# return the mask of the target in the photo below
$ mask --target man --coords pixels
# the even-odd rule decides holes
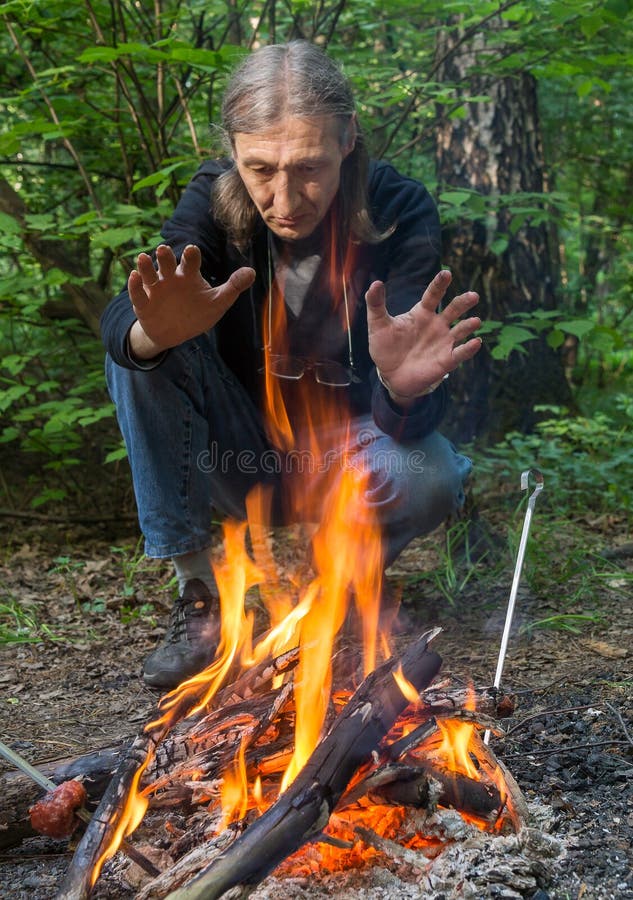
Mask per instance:
[[[481,322],[476,316],[458,321],[479,299],[472,291],[459,296],[437,313],[451,275],[439,271],[439,223],[433,202],[422,185],[398,174],[390,165],[368,161],[349,85],[332,60],[306,41],[263,48],[249,56],[231,78],[221,111],[232,159],[202,164],[162,232],[165,241],[152,256],[142,253],[124,291],[107,307],[102,324],[109,386],[130,459],[139,514],[148,556],[173,558],[180,586],[166,638],[145,662],[144,678],[153,688],[170,689],[211,662],[218,641],[217,596],[208,556],[212,506],[226,514],[243,517],[245,496],[256,483],[267,480],[277,489],[278,511],[283,507],[283,484],[262,462],[272,446],[262,416],[262,348],[266,349],[273,374],[289,382],[315,378],[319,390],[345,392],[358,439],[359,463],[370,473],[366,501],[381,522],[387,566],[414,536],[431,531],[459,506],[470,463],[435,431],[446,405],[445,376],[478,351],[481,340],[470,337]],[[283,334],[274,336],[269,329],[276,295],[287,320]],[[401,465],[414,449],[425,462],[421,468]],[[229,465],[248,449],[253,466]],[[223,466],[207,464],[211,453]]]

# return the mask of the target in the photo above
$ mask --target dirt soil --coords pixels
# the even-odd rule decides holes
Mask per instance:
[[[576,553],[571,536],[533,529],[533,540],[542,550],[519,591],[518,610],[504,676],[504,687],[518,696],[515,716],[506,722],[506,738],[495,740],[494,749],[514,775],[529,802],[548,810],[547,827],[564,848],[548,876],[522,894],[505,894],[493,884],[480,892],[482,897],[524,896],[540,900],[626,900],[633,897],[633,675],[633,606],[631,599],[633,567],[629,538],[622,523],[601,523],[596,531],[595,548],[607,546],[611,560],[554,580],[565,554]],[[170,569],[140,556],[134,527],[120,525],[95,535],[95,527],[2,519],[5,550],[0,569],[0,627],[2,662],[0,673],[0,739],[34,763],[72,757],[134,737],[143,726],[157,699],[139,679],[142,660],[160,638],[173,593]],[[481,686],[492,684],[514,559],[507,550],[496,548],[502,564],[491,567],[487,577],[454,579],[444,558],[442,576],[424,576],[443,562],[438,553],[442,533],[409,546],[389,575],[390,584],[401,593],[411,635],[437,623],[444,629],[434,646],[444,659],[442,675]],[[0,854],[0,898],[39,900],[56,896],[73,853],[67,842],[35,837]],[[338,893],[332,881],[319,894],[314,879],[294,883],[286,896],[430,897],[414,884],[396,888],[386,873],[383,886]],[[107,867],[100,881],[99,896],[133,897]],[[278,536],[280,566],[298,552],[291,537]],[[447,586],[455,593],[451,604],[446,600]],[[595,526],[584,522],[585,536]],[[457,891],[449,896],[478,896]],[[9,768],[0,762],[0,775]]]

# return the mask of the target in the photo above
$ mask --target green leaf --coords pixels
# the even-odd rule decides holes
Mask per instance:
[[[481,324],[477,330],[477,335],[484,335],[488,334],[493,333],[498,330],[502,327],[503,323],[500,321],[489,319],[485,319]]]
[[[519,344],[534,339],[535,335],[533,331],[514,325],[505,325],[501,330],[499,337],[499,341],[508,344]]]
[[[41,492],[31,501],[30,506],[33,508],[37,508],[51,501],[59,501],[64,500],[67,496],[67,491],[63,488],[47,488]]]
[[[122,57],[140,57],[148,61],[157,63],[168,59],[168,54],[139,42],[123,42],[114,47],[94,47],[88,48],[79,56],[78,61],[82,63],[103,62],[110,63]]]
[[[564,332],[559,329],[553,329],[547,336],[546,340],[548,345],[553,349],[557,349],[563,344],[565,340],[565,336]]]
[[[0,230],[5,233],[16,235],[22,234],[22,227],[19,221],[9,214],[0,211]]]
[[[0,390],[0,411],[6,412],[13,404],[21,398],[30,393],[31,389],[30,386],[18,384],[15,384],[7,389]]]
[[[127,452],[125,446],[122,446],[118,448],[109,452],[106,456],[104,462],[109,463],[116,462],[126,458],[127,456]]]
[[[139,230],[137,226],[126,226],[128,227],[108,228],[103,231],[97,232],[92,235],[91,243],[98,248],[105,248],[116,249],[127,244],[132,244],[136,247],[139,243]]]
[[[184,62],[190,65],[202,68],[206,71],[213,71],[227,68],[228,63],[225,55],[219,52],[206,49],[201,49],[188,46],[178,46],[168,50],[168,57],[175,61]]]
[[[156,185],[168,181],[170,174],[185,165],[190,165],[190,160],[179,160],[147,176],[136,183],[133,188],[133,194],[144,188]]]
[[[467,115],[468,111],[467,107],[465,105],[461,105],[450,112],[449,117],[451,119],[465,119]]]
[[[507,359],[513,351],[526,352],[522,344],[528,341],[533,340],[536,336],[534,332],[525,328],[515,325],[504,325],[500,331],[496,345],[490,353],[496,359]]]
[[[0,435],[0,443],[8,443],[20,437],[20,433],[18,429],[13,426],[5,427]]]
[[[573,320],[562,321],[558,323],[558,327],[563,331],[571,334],[580,339],[595,330],[595,323],[587,319],[575,319]]]
[[[7,371],[10,375],[14,376],[22,372],[26,365],[27,365],[31,358],[29,354],[8,354],[1,360],[1,368]]]
[[[504,253],[507,248],[509,244],[509,239],[502,237],[498,237],[491,243],[490,248],[491,252],[496,255],[500,255]]]
[[[631,0],[606,0],[605,5],[606,10],[616,16],[623,19],[630,13],[633,7]]]
[[[440,195],[440,202],[447,203],[456,206],[460,206],[466,203],[471,199],[473,192],[471,191],[447,190],[449,191],[443,191]]]

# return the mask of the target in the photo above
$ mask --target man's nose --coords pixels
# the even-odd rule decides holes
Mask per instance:
[[[288,173],[282,172],[278,172],[275,180],[274,191],[274,204],[277,215],[289,217],[298,209],[301,201],[300,192],[300,187],[292,177]]]

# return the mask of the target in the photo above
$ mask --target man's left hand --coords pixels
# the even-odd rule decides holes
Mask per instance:
[[[470,338],[482,322],[475,316],[461,320],[461,316],[473,307],[479,300],[478,294],[472,291],[458,295],[438,314],[437,309],[451,281],[450,271],[442,270],[435,277],[417,304],[409,312],[393,317],[386,310],[384,283],[377,281],[372,283],[366,294],[370,355],[390,393],[397,401],[410,402],[427,392],[463,362],[473,357],[481,347],[481,338]]]

